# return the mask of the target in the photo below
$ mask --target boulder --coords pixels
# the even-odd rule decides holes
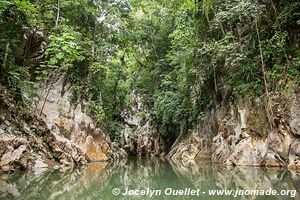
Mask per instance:
[[[4,134],[3,133],[0,137],[0,168],[3,172],[14,171],[17,169],[21,168],[25,168],[27,167],[28,157],[28,141],[24,138],[17,137],[12,135]]]
[[[290,148],[289,155],[288,168],[291,169],[300,170],[300,142],[299,140],[295,140],[292,144]]]
[[[293,134],[297,136],[300,136],[300,120],[299,118],[295,118],[297,119],[293,119],[290,123],[290,126]]]

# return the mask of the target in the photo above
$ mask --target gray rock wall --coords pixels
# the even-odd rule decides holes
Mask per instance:
[[[131,108],[123,111],[122,116],[125,122],[125,126],[122,132],[123,143],[125,148],[129,154],[138,156],[139,157],[145,156],[154,157],[165,156],[165,143],[162,137],[160,136],[157,124],[155,123],[147,109],[143,108],[141,97],[133,91],[132,97],[134,104]]]
[[[252,101],[244,101],[238,104],[230,105],[222,105],[214,112],[207,112],[206,117],[207,118],[198,123],[200,127],[178,144],[173,147],[169,154],[170,159],[176,162],[187,162],[190,160],[202,160],[207,159],[226,165],[269,166],[287,166],[291,169],[300,169],[300,122],[300,98],[299,94],[293,94],[287,97],[282,94],[277,93],[272,95],[272,119],[274,122],[274,127],[270,128],[262,99],[256,99]],[[210,124],[210,126],[205,126],[202,124]]]

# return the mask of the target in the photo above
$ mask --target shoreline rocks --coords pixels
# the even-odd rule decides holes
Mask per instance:
[[[0,173],[12,173],[19,170],[32,170],[38,173],[47,169],[58,169],[63,170],[77,166],[85,165],[89,162],[98,161],[107,161],[115,159],[119,159],[127,157],[126,152],[117,146],[112,146],[109,136],[105,134],[83,110],[79,104],[75,108],[70,102],[70,94],[67,90],[63,95],[63,78],[60,78],[53,86],[49,92],[48,99],[44,102],[44,98],[41,94],[39,102],[36,108],[29,112],[19,112],[18,107],[12,97],[10,97],[8,90],[1,87],[0,101],[4,103],[0,107],[1,114],[0,119]],[[45,87],[44,91],[48,90]]]
[[[28,145],[29,143],[25,138],[17,137],[13,135],[5,134],[1,134],[0,137],[0,167],[3,172],[8,172],[12,171],[16,169],[22,169],[26,168],[28,160]]]
[[[204,143],[207,144],[205,148],[208,153],[204,156],[200,156],[200,160],[204,160],[209,159],[213,162],[220,163],[231,166],[255,166],[278,167],[288,167],[289,169],[300,170],[300,145],[299,130],[300,113],[298,112],[300,108],[299,94],[293,94],[291,99],[287,99],[280,94],[273,94],[272,99],[272,110],[274,123],[274,127],[270,130],[265,110],[260,99],[256,99],[254,102],[242,103],[242,105],[223,105],[215,111],[208,112],[206,120],[199,123],[201,129],[197,128],[194,133],[186,138],[178,144],[173,147],[169,154],[170,159],[176,162],[184,160],[197,160],[197,155],[203,155],[203,149],[199,147]],[[213,129],[203,126],[204,123],[212,123]]]

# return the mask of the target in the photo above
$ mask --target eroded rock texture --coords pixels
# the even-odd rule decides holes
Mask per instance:
[[[87,163],[85,156],[81,149],[73,142],[65,138],[60,134],[52,131],[48,128],[45,121],[36,114],[20,112],[16,106],[14,101],[10,97],[5,88],[1,88],[1,92],[0,99],[3,103],[1,106],[0,129],[0,166],[1,172],[12,172],[21,169],[37,169],[48,167],[53,167],[62,168],[77,165],[82,165]]]
[[[85,113],[80,105],[74,107],[70,102],[70,95],[63,83],[63,78],[60,78],[53,84],[47,86],[41,91],[39,100],[37,105],[32,107],[32,111],[27,113],[21,112],[13,99],[5,88],[1,87],[0,101],[4,103],[1,104],[0,127],[0,171],[5,172],[12,172],[21,169],[32,169],[37,172],[43,171],[48,168],[59,168],[63,169],[72,167],[76,165],[84,165],[91,161],[102,161],[123,158],[127,157],[125,150],[121,149],[118,145],[112,144],[108,136],[102,131],[101,127],[97,127],[93,120]]]
[[[28,160],[28,146],[29,142],[24,138],[18,137],[11,135],[5,134],[1,134],[0,137],[0,153],[1,157],[0,164],[2,171],[6,172],[11,170],[13,168],[18,167],[22,168],[26,168],[26,167]]]
[[[136,155],[139,157],[144,156],[157,157],[165,155],[165,144],[163,138],[160,136],[156,122],[152,119],[151,115],[144,109],[139,96],[133,92],[133,100],[135,105],[130,109],[123,111],[122,116],[125,123],[125,127],[122,134],[124,141],[124,147],[130,155]]]
[[[299,94],[294,94],[288,98],[281,94],[272,94],[271,101],[271,110],[268,118],[262,99],[255,100],[232,105],[222,105],[214,112],[207,112],[205,120],[199,122],[199,128],[192,135],[188,136],[177,144],[173,146],[169,156],[173,161],[178,160],[201,160],[209,158],[214,162],[222,163],[226,165],[231,165],[268,166],[287,166],[291,169],[300,169],[300,140],[299,136],[300,132],[300,98]],[[270,119],[272,123],[272,128],[270,128]],[[211,126],[202,126],[206,123]]]
[[[45,118],[47,125],[52,132],[75,143],[82,151],[86,156],[87,160],[92,161],[105,161],[116,158],[125,157],[127,156],[125,151],[119,148],[115,145],[112,147],[109,136],[102,131],[101,127],[98,127],[90,116],[83,109],[84,104],[75,106],[70,103],[71,95],[68,89],[68,85],[64,85],[62,77],[49,89],[50,85],[45,87],[44,91],[41,91],[41,100],[39,101],[38,110],[41,110]]]

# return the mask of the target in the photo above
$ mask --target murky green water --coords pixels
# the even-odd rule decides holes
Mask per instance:
[[[289,171],[285,169],[275,168],[270,169],[246,167],[227,168],[220,165],[213,165],[209,163],[197,163],[176,164],[158,160],[142,160],[130,159],[119,163],[94,163],[83,169],[78,169],[66,172],[51,171],[40,174],[27,174],[22,173],[16,174],[11,177],[2,176],[0,180],[0,199],[28,199],[32,200],[39,199],[60,199],[65,200],[70,199],[79,200],[83,199],[92,200],[145,199],[223,199],[260,199],[264,200],[271,199],[300,199],[300,173]],[[213,190],[218,190],[219,192],[223,189],[232,190],[231,195],[218,195],[208,194]],[[288,195],[271,195],[271,190],[282,192]],[[252,194],[257,191],[263,192],[267,195],[258,195]],[[256,190],[250,195],[244,195],[243,192],[247,194],[251,190]]]

